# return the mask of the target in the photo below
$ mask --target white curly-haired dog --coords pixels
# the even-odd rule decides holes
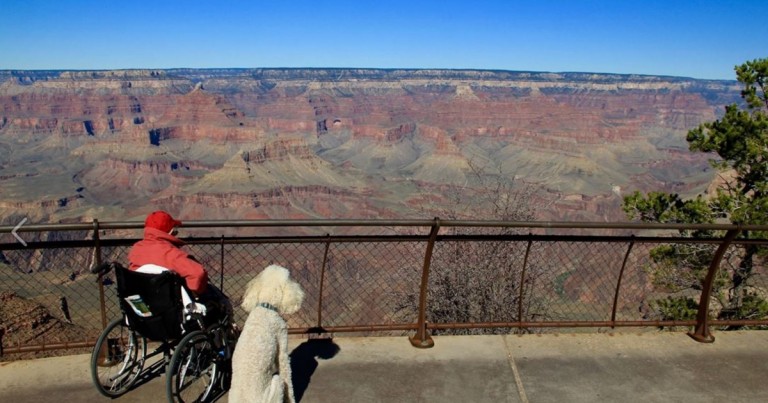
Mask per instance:
[[[270,265],[255,278],[248,283],[243,298],[242,308],[249,313],[241,333],[232,358],[232,377],[228,398],[230,403],[255,402],[295,402],[288,351],[287,324],[280,314],[292,314],[299,310],[304,298],[304,293],[299,284],[292,280],[287,269],[277,265]]]

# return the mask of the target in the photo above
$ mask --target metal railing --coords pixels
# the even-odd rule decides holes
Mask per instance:
[[[739,234],[768,231],[768,226],[547,222],[452,221],[436,219],[432,220],[272,220],[188,221],[183,225],[187,250],[205,265],[211,277],[237,305],[247,282],[268,264],[275,263],[288,267],[307,293],[303,309],[288,318],[291,334],[356,332],[362,334],[407,334],[415,347],[431,347],[433,333],[544,331],[548,328],[663,327],[692,326],[691,336],[698,341],[713,341],[710,326],[766,326],[768,322],[766,315],[717,318],[716,310],[723,307],[723,280],[737,270],[746,245],[768,246],[768,239],[747,239]],[[0,288],[5,318],[0,327],[3,354],[90,347],[107,321],[120,315],[112,278],[93,277],[88,270],[98,262],[113,260],[125,263],[129,248],[141,235],[141,222],[98,222],[83,224],[30,225],[0,229]],[[671,289],[653,281],[659,272],[685,277],[689,269],[672,267],[651,256],[661,246],[682,247],[688,245],[705,252],[707,270],[696,279],[693,289]],[[682,319],[660,316],[653,303],[673,298],[694,299],[695,318]],[[750,268],[748,290],[754,298],[768,301],[768,272],[763,258]],[[679,236],[679,231],[714,231],[714,237],[696,238]],[[13,303],[36,311],[12,311]],[[242,310],[236,309],[238,323],[244,320]],[[14,241],[12,231],[25,242]]]

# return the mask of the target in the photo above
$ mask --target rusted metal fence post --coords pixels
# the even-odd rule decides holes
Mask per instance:
[[[613,301],[613,305],[611,319],[611,328],[614,329],[615,327],[617,306],[618,302],[623,275],[626,267],[627,262],[633,248],[634,244],[634,234],[633,239],[629,244],[628,248],[625,254],[623,261],[618,278],[617,283]]]
[[[224,235],[221,235],[220,244],[220,283],[219,287],[221,292],[224,293],[224,274],[225,252],[225,239]]]
[[[429,274],[434,246],[440,227],[440,220],[436,217],[430,231],[427,247],[425,254],[422,273],[419,301],[419,307],[417,327],[417,331],[415,335],[409,339],[413,346],[419,348],[430,348],[434,346],[434,342],[426,328],[426,313],[427,293]]]
[[[326,268],[331,241],[330,234],[326,234],[327,238],[325,244],[324,255],[321,268],[317,311],[317,322],[316,329],[318,332],[322,332],[322,310],[323,304],[324,282]]]
[[[100,272],[97,279],[99,292],[99,298],[102,329],[107,327],[106,307],[103,277],[104,273]],[[101,250],[98,219],[93,219],[94,235],[93,234],[94,242],[94,258],[93,267],[99,266],[102,262],[102,255]]]
[[[696,319],[697,321],[694,332],[688,333],[690,337],[699,342],[706,343],[712,343],[716,339],[711,334],[708,327],[709,320],[708,315],[710,297],[714,281],[724,255],[727,250],[740,231],[740,229],[733,229],[727,231],[726,235],[716,251],[710,264],[706,277],[704,281]]]
[[[530,251],[532,244],[532,233],[528,233],[528,240],[521,274],[520,285],[520,290],[518,298],[518,331],[522,329],[523,315],[524,290],[525,278],[528,260]]]

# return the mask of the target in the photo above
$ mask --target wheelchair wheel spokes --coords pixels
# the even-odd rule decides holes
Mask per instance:
[[[146,340],[134,332],[125,324],[123,319],[117,319],[109,324],[101,334],[93,350],[91,358],[91,368],[92,380],[100,393],[109,397],[117,397],[128,391],[135,382],[143,368],[146,351]]]
[[[195,331],[188,334],[180,341],[175,350],[168,369],[166,384],[168,397],[171,402],[203,402],[210,398],[219,376],[219,368],[220,360],[215,350],[210,336],[202,331]]]

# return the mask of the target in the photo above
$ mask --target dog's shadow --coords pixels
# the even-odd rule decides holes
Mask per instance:
[[[323,359],[328,359],[332,358],[340,351],[340,347],[334,343],[332,339],[310,339],[299,345],[290,353],[290,361],[293,385],[296,401],[299,402],[309,385],[312,376],[319,364],[316,358]]]

